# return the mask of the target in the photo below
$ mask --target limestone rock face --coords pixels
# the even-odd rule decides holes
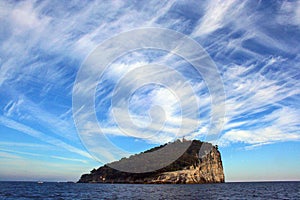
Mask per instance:
[[[165,172],[156,177],[158,178],[154,180],[152,180],[152,182],[157,183],[185,183],[189,184],[198,183],[221,183],[225,181],[220,153],[219,151],[214,148],[213,148],[211,152],[205,157],[202,160],[202,161],[195,165],[189,166],[184,169],[176,171],[169,172]]]
[[[208,143],[201,142],[197,140],[193,140],[190,146],[184,154],[177,160],[168,166],[153,172],[143,173],[131,173],[123,172],[113,169],[106,165],[103,166],[96,170],[92,170],[90,174],[85,174],[80,177],[79,183],[132,183],[165,184],[188,184],[211,183],[221,183],[225,181],[221,157],[220,153],[216,147]],[[154,151],[164,146],[163,144],[161,147],[157,147],[147,151]],[[175,145],[176,141],[172,144],[166,144],[169,145]]]

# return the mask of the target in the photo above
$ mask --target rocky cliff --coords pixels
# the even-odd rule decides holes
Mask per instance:
[[[197,140],[190,141],[190,145],[183,155],[182,155],[174,162],[167,166],[153,172],[139,173],[131,173],[119,171],[110,167],[109,164],[93,170],[89,174],[85,174],[80,177],[79,183],[150,183],[163,183],[178,184],[211,183],[221,183],[225,181],[221,157],[217,147],[212,145],[209,143],[201,142]],[[143,155],[143,154],[156,151],[164,147],[173,146],[187,142],[188,141],[177,141],[173,143],[162,145],[149,150],[137,155],[121,160],[129,161]],[[123,161],[118,161],[117,164]]]

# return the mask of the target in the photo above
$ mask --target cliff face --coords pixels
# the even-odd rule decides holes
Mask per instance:
[[[165,172],[156,177],[158,178],[154,180],[151,182],[160,183],[191,183],[189,184],[196,183],[221,183],[225,181],[220,153],[217,149],[213,148],[211,152],[200,161],[194,165],[188,166],[181,170],[168,172]]]
[[[105,165],[97,169],[92,170],[90,174],[85,174],[80,177],[79,183],[171,183],[178,184],[209,183],[221,183],[225,181],[221,157],[220,153],[216,147],[208,143],[204,143],[196,140],[194,140],[186,151],[181,157],[171,164],[163,168],[153,172],[143,173],[132,173],[122,172]],[[162,146],[151,149],[145,152],[157,151],[156,150],[167,145],[162,145]]]

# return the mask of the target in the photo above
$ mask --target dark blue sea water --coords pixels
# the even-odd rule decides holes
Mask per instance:
[[[300,182],[272,182],[238,183],[211,184],[189,185],[150,185],[128,184],[86,184],[64,183],[54,183],[48,182],[41,184],[34,182],[0,182],[0,199],[174,199],[255,199],[300,199]]]

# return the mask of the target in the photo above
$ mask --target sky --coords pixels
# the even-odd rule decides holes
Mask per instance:
[[[218,124],[220,131],[212,142],[218,145],[222,155],[226,181],[300,180],[300,13],[300,1],[240,1],[234,0],[178,1],[75,1],[0,1],[0,180],[12,180],[77,181],[82,173],[87,173],[109,161],[120,159],[124,154],[111,154],[116,147],[129,155],[143,151],[155,146],[181,138],[205,140],[209,137],[211,118],[219,113],[222,118]],[[207,53],[213,62],[221,79],[225,97],[224,107],[215,104],[209,82],[216,79],[199,75],[191,64],[174,53],[156,49],[143,49],[127,52],[111,62],[95,82],[76,85],[80,71],[91,54],[104,42],[127,31],[131,31],[140,28],[154,28],[169,29],[185,35],[198,43]],[[102,148],[92,149],[89,143],[102,144],[100,140],[89,136],[89,131],[83,132],[77,121],[90,129],[96,125],[77,116],[81,109],[74,109],[74,96],[81,94],[79,101],[85,102],[84,94],[94,87],[93,110],[99,125],[109,145]],[[168,67],[154,68],[140,72],[141,67],[153,64]],[[141,79],[150,83],[153,78],[153,84],[141,85],[136,90],[132,90]],[[128,44],[142,39],[133,37],[128,38]],[[128,97],[124,97],[128,91],[134,92]],[[94,70],[98,70],[100,66],[94,66]],[[107,160],[99,158],[102,154]]]

